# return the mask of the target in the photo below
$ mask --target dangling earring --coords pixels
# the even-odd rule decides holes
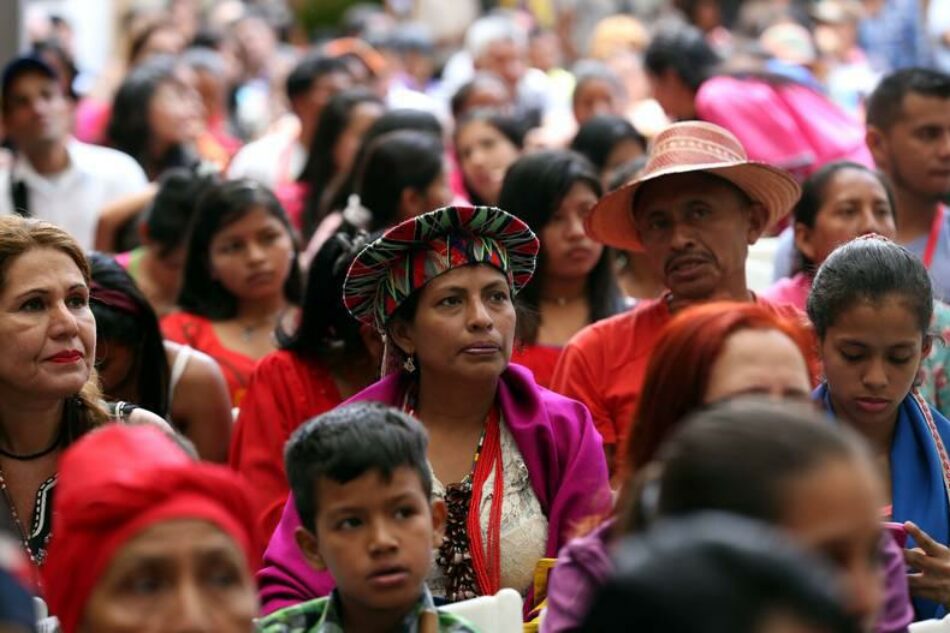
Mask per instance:
[[[405,359],[403,363],[403,368],[406,372],[411,374],[415,372],[416,368],[413,354],[408,354]]]

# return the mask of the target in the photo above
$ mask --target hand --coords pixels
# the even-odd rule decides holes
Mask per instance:
[[[918,572],[908,574],[909,587],[913,597],[928,599],[950,607],[950,548],[937,542],[912,522],[907,521],[904,525],[909,535],[913,537],[918,546],[912,549],[904,549],[904,560]]]

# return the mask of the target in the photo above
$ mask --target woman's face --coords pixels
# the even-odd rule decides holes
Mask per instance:
[[[353,162],[358,149],[366,132],[372,125],[384,112],[384,108],[381,104],[373,102],[361,102],[355,106],[350,114],[349,122],[338,139],[333,150],[334,163],[339,174],[345,174],[350,172],[353,166]]]
[[[719,355],[712,366],[703,400],[706,404],[744,395],[759,394],[778,400],[790,398],[805,400],[809,398],[811,386],[807,364],[798,346],[785,333],[772,329],[744,329],[734,333],[725,340]]]
[[[550,278],[574,280],[588,276],[599,260],[603,252],[603,246],[588,237],[584,228],[584,220],[598,199],[593,189],[586,183],[578,181],[571,186],[558,208],[541,230],[540,235],[545,254],[543,275]]]
[[[497,203],[505,173],[510,166],[519,156],[519,149],[497,129],[488,123],[480,120],[472,120],[458,132],[456,140],[456,149],[466,184],[476,196],[486,204],[493,205]]]
[[[846,607],[867,632],[873,630],[884,600],[884,575],[880,560],[882,537],[879,511],[884,501],[878,478],[866,460],[842,457],[830,459],[816,465],[806,474],[787,484],[782,505],[783,514],[779,522],[799,544],[821,555],[837,569],[840,583],[847,602]]]
[[[511,354],[516,322],[516,315],[507,278],[493,266],[476,265],[456,268],[435,278],[422,288],[415,317],[410,324],[398,322],[393,325],[393,339],[403,351],[414,354],[423,376],[427,374],[458,377],[463,380],[475,380],[498,377],[507,366]]]
[[[203,115],[203,108],[196,90],[185,82],[175,79],[162,82],[156,89],[148,105],[149,128],[152,136],[153,145],[162,152],[170,146],[193,142],[201,130]]]
[[[445,164],[430,184],[420,191],[412,191],[408,197],[404,196],[399,209],[399,216],[396,222],[400,222],[430,211],[450,205],[454,196],[449,186],[447,175],[449,167]]]
[[[119,549],[93,590],[87,603],[80,628],[80,633],[164,633],[170,631],[186,631],[214,633],[249,633],[258,608],[255,586],[244,554],[231,537],[212,523],[194,519],[178,519],[155,524],[133,538]]]
[[[573,100],[573,112],[578,125],[582,125],[587,121],[597,115],[622,115],[624,106],[622,97],[611,83],[605,79],[596,78],[589,80],[582,84]]]
[[[825,186],[820,207],[815,217],[814,226],[810,228],[800,223],[795,224],[796,246],[801,253],[816,265],[820,265],[836,247],[863,235],[877,233],[890,239],[896,237],[896,226],[893,212],[884,187],[875,175],[864,170],[844,168],[832,175]]]
[[[115,340],[110,340],[99,338],[96,350],[96,365],[98,377],[104,394],[113,399],[120,399],[119,394],[128,393],[127,389],[136,387],[133,383],[138,350],[132,345],[124,344]]]
[[[828,328],[820,346],[820,352],[832,403],[837,416],[849,422],[860,432],[875,436],[896,421],[899,406],[912,388],[922,359],[929,353],[931,339],[925,337],[909,302],[897,293],[884,296],[879,302],[861,301],[842,311]]]
[[[0,355],[0,392],[4,397],[23,396],[61,399],[78,393],[89,378],[95,359],[96,336],[95,321],[89,305],[89,291],[79,268],[67,254],[52,248],[35,248],[15,258],[8,266],[0,295],[0,338],[4,343],[4,353]]]
[[[210,275],[240,301],[251,301],[270,298],[283,293],[284,285],[291,271],[294,253],[292,239],[287,229],[280,220],[263,207],[255,207],[238,220],[219,229],[212,239],[210,245]]]

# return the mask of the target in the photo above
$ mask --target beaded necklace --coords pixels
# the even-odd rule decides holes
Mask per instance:
[[[446,581],[446,599],[450,602],[465,600],[482,595],[492,595],[500,589],[500,530],[503,501],[504,480],[500,438],[500,416],[497,405],[493,405],[488,415],[476,448],[471,471],[463,480],[445,487],[445,498],[448,514],[443,541],[438,551],[436,562],[443,570]],[[495,476],[487,532],[487,539],[483,540],[480,519],[480,510],[484,486],[493,471]],[[414,415],[414,394],[408,392],[403,407],[410,415]]]

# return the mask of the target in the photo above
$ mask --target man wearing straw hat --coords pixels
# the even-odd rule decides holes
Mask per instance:
[[[663,279],[668,291],[658,299],[642,302],[632,311],[590,325],[577,334],[564,349],[556,368],[551,389],[586,403],[603,438],[609,461],[626,436],[638,401],[648,359],[661,330],[674,313],[690,305],[717,300],[765,302],[747,289],[745,263],[749,246],[787,214],[800,195],[800,187],[786,171],[749,160],[743,147],[730,132],[713,124],[693,121],[674,124],[657,135],[646,166],[637,179],[601,199],[586,219],[587,234],[605,244],[625,250],[642,251],[658,277]],[[796,319],[802,317],[790,307],[775,307],[775,311]]]

